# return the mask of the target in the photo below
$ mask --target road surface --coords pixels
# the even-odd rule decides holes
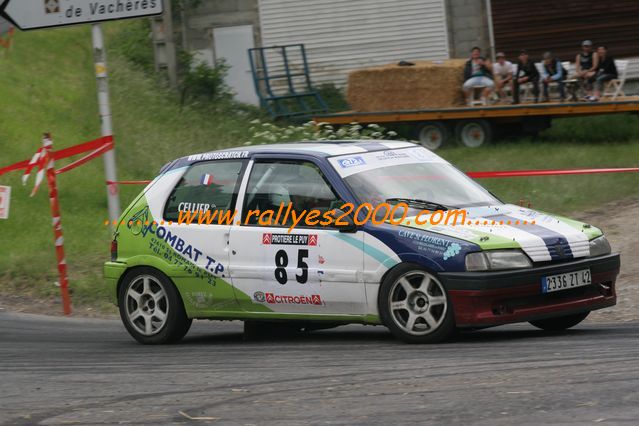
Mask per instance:
[[[350,326],[293,337],[251,342],[243,340],[241,323],[196,322],[183,344],[157,347],[138,345],[126,334],[119,321],[58,318],[0,312],[0,423],[15,425],[50,424],[108,424],[323,425],[454,424],[517,425],[548,423],[577,424],[635,424],[639,416],[639,323],[582,325],[572,331],[551,335],[524,325],[504,327],[464,334],[452,343],[429,346],[399,344],[381,327]]]

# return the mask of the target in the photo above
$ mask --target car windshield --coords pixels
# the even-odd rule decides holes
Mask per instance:
[[[391,199],[395,202],[402,201],[397,199],[417,200],[432,203],[440,204],[449,208],[458,208],[478,206],[498,205],[503,204],[486,190],[453,166],[421,147],[414,148],[370,153],[347,158],[339,157],[333,161],[335,168],[362,203],[366,202],[376,205]]]

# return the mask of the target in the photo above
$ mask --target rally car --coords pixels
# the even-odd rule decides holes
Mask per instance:
[[[124,212],[111,245],[111,260],[104,265],[105,276],[126,328],[137,341],[147,344],[174,342],[184,337],[194,319],[238,320],[270,330],[284,325],[302,330],[352,323],[384,325],[399,339],[413,343],[439,342],[460,329],[475,329],[523,321],[545,330],[560,330],[575,326],[594,310],[616,304],[615,282],[620,266],[620,254],[613,253],[601,231],[592,225],[514,205],[505,204],[438,155],[407,141],[333,141],[265,145],[222,150],[187,156],[168,163]],[[292,205],[293,211],[316,210],[340,215],[344,220],[326,225],[300,223],[293,228],[288,219],[270,222],[246,215],[250,210],[280,212],[283,205]],[[383,220],[362,220],[361,216],[383,203],[408,206],[408,213],[399,219],[392,215]],[[180,221],[181,214],[188,212],[235,212],[232,222]],[[425,211],[442,213],[454,209],[467,213],[462,223],[434,223],[416,218]],[[346,213],[340,209],[347,203],[370,206]]]

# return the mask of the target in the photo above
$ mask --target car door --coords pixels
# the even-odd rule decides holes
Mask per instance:
[[[193,269],[188,262],[184,264],[179,273],[181,277],[179,287],[185,301],[198,309],[209,311],[225,311],[238,309],[228,271],[229,259],[228,238],[232,221],[221,220],[228,217],[224,213],[234,211],[243,173],[249,160],[218,160],[194,163],[181,177],[165,201],[163,213],[163,222],[155,231],[156,239],[162,240],[180,254],[180,257],[173,257],[167,261],[188,260],[197,267]]]
[[[365,288],[362,280],[363,256],[363,231],[346,233],[334,228],[299,223],[293,230],[289,229],[294,211],[298,215],[316,208],[323,213],[342,204],[340,197],[327,180],[317,163],[307,160],[298,160],[266,158],[254,161],[249,167],[242,196],[242,225],[232,227],[230,234],[230,263],[233,286],[240,306],[246,311],[330,315],[362,314],[366,312]],[[268,211],[274,211],[269,222],[269,216]],[[250,212],[260,212],[252,216]]]

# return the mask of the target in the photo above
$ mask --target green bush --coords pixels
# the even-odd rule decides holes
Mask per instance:
[[[225,77],[229,68],[223,61],[218,61],[214,68],[203,62],[195,63],[194,56],[192,53],[182,50],[179,53],[179,63],[178,88],[180,92],[181,104],[190,103],[195,103],[203,101],[208,103],[221,102],[230,102],[233,97],[230,89],[225,82]]]
[[[118,32],[114,35],[112,44],[115,51],[138,68],[148,73],[154,72],[154,57],[152,40],[151,25],[149,20],[142,19],[132,21],[127,25],[121,26]]]
[[[316,91],[322,98],[326,103],[330,112],[337,112],[351,109],[347,101],[344,91],[333,83],[324,83],[316,87]]]

